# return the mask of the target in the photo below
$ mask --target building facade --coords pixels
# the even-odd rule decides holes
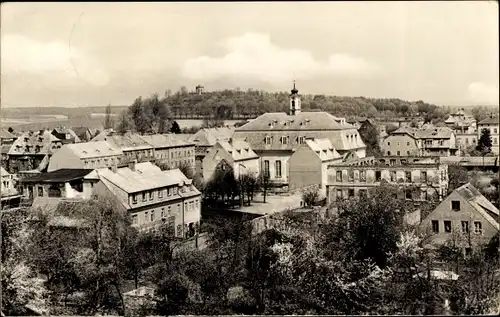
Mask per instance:
[[[111,130],[105,130],[95,137],[92,141],[106,141],[113,147],[118,150],[121,150],[123,154],[119,157],[118,164],[119,167],[123,167],[133,162],[154,162],[154,150],[152,145],[143,140],[139,134],[128,132],[124,134],[118,134]]]
[[[0,167],[0,173],[1,181],[0,186],[1,208],[17,207],[20,203],[20,197],[21,197],[16,189],[14,175],[9,173],[2,167]]]
[[[485,119],[479,122],[478,125],[478,141],[480,137],[483,129],[488,129],[490,132],[492,143],[492,152],[498,156],[500,152],[499,149],[500,144],[499,133],[500,128],[499,125],[500,125],[498,116],[490,116],[490,118]]]
[[[393,185],[410,188],[411,186],[420,188],[420,193],[409,190],[405,191],[405,198],[411,200],[428,200],[433,196],[441,199],[446,194],[448,186],[448,166],[439,162],[439,158],[422,159],[421,157],[382,157],[380,158],[369,158],[338,165],[329,165],[328,170],[327,197],[327,203],[331,203],[342,199],[359,197],[367,193],[367,190],[374,187],[380,186],[383,181]]]
[[[358,157],[366,157],[366,147],[355,127],[347,123],[344,118],[339,118],[325,112],[305,112],[301,111],[300,97],[294,84],[290,97],[290,113],[266,113],[236,129],[234,135],[234,139],[242,139],[248,142],[261,159],[261,173],[269,173],[271,185],[280,186],[289,186],[289,160],[295,150],[305,143],[305,139],[329,139],[336,151],[341,155],[352,152]]]
[[[472,248],[474,245],[487,243],[500,231],[499,220],[499,210],[490,202],[473,186],[468,183],[456,189],[439,204],[421,223],[420,228],[423,234],[430,235],[430,243],[436,245],[441,245],[452,239],[464,248]]]
[[[451,156],[456,154],[458,149],[456,145],[456,138],[455,134],[450,128],[444,127],[437,127],[421,129],[402,127],[385,137],[381,143],[381,150],[384,155],[391,156]]]
[[[219,141],[229,141],[233,136],[234,132],[234,128],[222,127],[217,128],[203,128],[194,134],[189,137],[189,141],[193,142],[195,145],[195,158],[196,174],[203,176],[203,159],[214,145]]]
[[[132,219],[132,225],[141,231],[154,230],[166,223],[176,237],[183,238],[188,238],[198,233],[201,216],[201,194],[194,186],[191,179],[186,178],[179,169],[161,171],[161,169],[149,162],[133,164],[129,167],[118,168],[114,171],[107,169],[101,169],[97,170],[100,181],[95,187],[96,195],[116,200],[123,209],[129,213]]]
[[[453,130],[457,133],[459,132],[463,134],[469,134],[476,133],[477,127],[477,123],[475,119],[472,115],[467,114],[463,108],[455,113],[450,115],[445,122],[446,126]]]
[[[164,169],[173,169],[178,168],[183,164],[189,165],[194,171],[195,167],[195,145],[194,143],[174,134],[154,134],[152,135],[145,135],[139,136],[145,141],[153,147],[154,155],[154,162]]]
[[[260,167],[260,163],[258,155],[253,151],[251,147],[247,142],[240,140],[231,140],[229,141],[218,141],[209,151],[205,156],[203,160],[203,179],[207,181],[211,179],[215,171],[220,168],[220,164],[229,166],[233,169],[235,177],[238,179],[240,175],[248,174],[258,178]]]
[[[82,141],[80,139],[73,130],[68,128],[62,127],[58,127],[54,129],[53,129],[51,133],[60,140],[64,144],[78,143]]]
[[[334,148],[329,139],[317,139],[315,140],[308,140],[293,153],[289,160],[290,178],[290,189],[293,190],[302,188],[313,185],[318,185],[320,189],[320,193],[323,197],[326,196],[327,174],[328,166],[334,164],[342,164],[343,158]]]
[[[119,165],[121,156],[123,158],[123,152],[111,145],[106,141],[98,141],[94,142],[88,142],[73,144],[67,144],[61,147],[61,149],[52,156],[47,171],[50,172],[62,169],[94,169],[106,167],[107,168],[111,168]]]

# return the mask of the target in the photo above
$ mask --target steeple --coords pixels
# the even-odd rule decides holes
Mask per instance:
[[[298,90],[296,89],[295,80],[294,78],[293,83],[293,89],[291,90],[290,101],[290,115],[295,115],[301,112],[301,102],[300,97],[298,94]]]

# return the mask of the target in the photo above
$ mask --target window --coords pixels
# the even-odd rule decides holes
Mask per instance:
[[[381,171],[375,171],[375,177],[377,182],[381,180]]]
[[[142,201],[146,201],[146,194],[144,191],[142,194]]]
[[[152,209],[150,217],[152,223],[155,219],[155,211],[153,210]]]
[[[405,182],[410,183],[411,181],[411,172],[407,171],[405,173]]]
[[[269,164],[269,160],[265,160],[264,163],[264,176],[266,177],[270,177]]]
[[[199,201],[198,198],[195,202],[195,208],[199,208]]]
[[[410,142],[407,142],[407,146],[410,146]]]
[[[396,180],[396,171],[391,171],[390,174],[390,178],[391,182],[395,182]]]
[[[165,216],[164,212],[164,208],[161,208],[161,218],[163,219]]]
[[[421,171],[421,182],[425,182],[423,183],[427,182],[427,172],[425,171]]]
[[[400,151],[397,151],[397,156],[400,156]]]
[[[336,181],[338,182],[342,182],[342,171],[336,171]]]
[[[304,138],[305,137],[301,136],[297,138],[298,144],[303,144],[304,142]]]
[[[446,233],[451,233],[452,229],[451,225],[451,221],[447,220],[445,220],[444,223],[444,228]]]
[[[400,146],[400,142],[398,140],[397,145],[398,146]]]
[[[38,191],[38,197],[43,197],[43,187],[39,186],[37,187]]]
[[[475,221],[474,224],[474,232],[477,234],[482,234],[482,223],[479,221]]]
[[[172,192],[171,193],[171,188],[167,188],[167,196],[171,196]]]
[[[363,170],[362,169],[359,173],[360,182],[366,182],[366,172]]]
[[[407,156],[411,155],[410,154],[410,151],[407,151]]]
[[[367,195],[367,190],[365,189],[359,189],[359,197],[366,197]]]
[[[469,225],[468,221],[462,221],[461,223],[462,229],[462,233],[469,233]]]
[[[288,141],[289,137],[287,136],[282,136],[280,139],[281,143],[284,145],[288,144]]]
[[[266,136],[264,142],[265,140],[265,144],[267,145],[270,145],[272,142],[272,137],[268,136]]]
[[[275,177],[277,178],[281,178],[282,174],[281,167],[281,160],[280,162],[279,160],[275,162]]]
[[[387,145],[390,146],[392,144],[389,142],[387,142]]]
[[[411,190],[405,190],[405,198],[408,199],[412,199],[412,194]]]
[[[145,213],[145,222],[147,223],[149,220],[149,216],[148,218],[149,214],[147,210]]]
[[[137,198],[136,194],[133,194],[132,197],[132,203],[135,204],[137,203]]]
[[[495,146],[498,142],[496,137],[494,137],[493,140],[493,144],[495,144]]]
[[[177,193],[177,187],[174,187],[173,190],[173,194],[176,195]]]
[[[435,233],[439,233],[439,221],[435,220],[433,220],[431,221],[432,225],[432,232]]]
[[[161,189],[159,190],[158,191],[158,196],[159,198],[163,198],[163,190]]]
[[[153,200],[153,191],[149,191],[149,200]]]
[[[350,198],[354,197],[354,189],[348,189],[348,197]]]
[[[391,151],[387,151],[387,155],[390,156],[391,155]]]
[[[452,210],[455,211],[460,211],[460,201],[452,201],[451,204]]]
[[[354,180],[354,170],[349,170],[348,173],[348,180],[349,182],[353,182]]]
[[[132,215],[132,223],[133,225],[137,225],[138,223],[138,219],[137,215]]]
[[[342,191],[341,189],[337,189],[336,192],[336,196],[337,200],[341,200],[343,195],[342,196]]]

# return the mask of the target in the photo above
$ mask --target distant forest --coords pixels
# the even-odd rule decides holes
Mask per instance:
[[[267,112],[287,112],[289,107],[289,92],[267,92],[250,89],[246,91],[237,89],[208,92],[201,94],[189,93],[184,86],[177,91],[166,90],[163,96],[156,94],[146,98],[139,97],[130,105],[112,106],[111,112],[119,117],[126,110],[130,111],[130,107],[152,103],[167,109],[161,113],[173,119],[194,118],[232,119],[251,118]],[[457,111],[459,107],[439,106],[421,101],[407,101],[395,98],[384,98],[348,97],[306,94],[301,96],[302,100],[302,110],[307,111],[324,111],[329,112],[337,116],[354,117],[360,116],[365,117],[390,118],[404,116],[422,116],[428,121],[442,121],[449,113]],[[17,108],[2,109],[2,116],[10,118],[29,118],[34,116],[50,114],[57,115],[66,115],[69,119],[87,116],[91,113],[104,113],[106,106],[98,107],[63,108],[55,107]],[[491,112],[499,112],[498,107],[475,106],[465,108],[479,120],[485,119]]]

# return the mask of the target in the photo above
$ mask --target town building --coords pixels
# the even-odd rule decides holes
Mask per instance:
[[[42,173],[27,177],[21,178],[19,187],[24,201],[31,202],[38,197],[61,198],[91,199],[94,185],[99,181],[97,174],[93,169],[61,169],[53,171]]]
[[[440,199],[446,194],[448,186],[448,165],[440,164],[439,158],[405,157],[396,157],[391,157],[371,158],[366,158],[340,164],[329,165],[327,172],[328,173],[327,188],[327,203],[332,203],[338,200],[349,198],[361,197],[367,194],[367,190],[371,188],[380,186],[383,181],[395,185],[406,187],[404,197],[409,200],[428,200],[433,197]],[[411,187],[419,189],[416,191],[411,189]]]
[[[88,142],[72,144],[67,144],[63,146],[51,157],[47,171],[50,172],[62,169],[94,169],[106,167],[109,168],[120,165],[120,158],[123,157],[123,152],[111,145],[106,141],[98,141],[94,142]]]
[[[33,132],[31,131],[24,133],[13,143],[8,152],[7,170],[14,174],[33,170],[44,171],[48,165],[50,156],[57,152],[62,146],[62,142],[49,131],[47,129]]]
[[[93,138],[98,135],[99,131],[98,130],[94,128],[84,127],[73,127],[72,129],[82,142],[87,142],[91,140]]]
[[[58,127],[53,129],[51,133],[60,140],[64,144],[78,143],[82,141],[80,139],[73,130],[68,128],[62,127]]]
[[[226,166],[233,169],[235,177],[237,178],[241,175],[248,174],[257,177],[260,169],[260,164],[258,155],[253,151],[251,147],[247,142],[240,140],[232,140],[228,141],[218,141],[209,151],[205,156],[203,160],[203,178],[206,182],[211,179],[216,170],[226,168]]]
[[[463,134],[471,134],[476,133],[477,127],[477,123],[475,119],[472,115],[466,113],[463,107],[455,113],[451,114],[445,121],[446,126],[457,132],[455,133],[459,132]]]
[[[499,136],[500,124],[498,115],[496,116],[491,115],[490,117],[483,120],[478,123],[478,141],[480,137],[483,129],[488,129],[490,132],[492,143],[492,147],[491,149],[494,154],[499,155],[500,151],[499,150],[499,143],[500,141]]]
[[[488,243],[494,235],[498,233],[500,229],[499,222],[499,210],[474,187],[468,183],[456,189],[441,202],[422,222],[419,229],[424,233],[430,235],[430,245],[441,245],[453,239],[456,244],[464,248],[470,248],[478,244]]]
[[[289,160],[290,188],[292,190],[300,189],[309,186],[318,185],[320,189],[320,193],[323,197],[326,196],[327,174],[328,166],[332,164],[337,164],[342,163],[344,157],[336,151],[329,139],[317,139],[313,140],[307,139],[303,145],[299,146],[297,150],[292,154]]]
[[[12,133],[11,134],[8,130],[2,129],[0,131],[0,139],[1,145],[6,145],[13,144],[14,142],[18,137]]]
[[[436,127],[425,129],[421,129],[402,127],[386,136],[381,143],[381,150],[384,155],[391,156],[451,156],[456,154],[457,150],[455,133],[450,128],[444,127]]]
[[[150,135],[143,135],[139,137],[142,139],[153,147],[154,155],[154,162],[163,169],[173,169],[178,168],[184,164],[186,164],[191,167],[194,172],[195,168],[195,144],[183,137],[175,134],[154,134]]]
[[[143,163],[131,163],[129,167],[118,168],[114,171],[109,169],[102,169],[96,170],[101,181],[94,186],[96,193],[99,197],[115,199],[124,211],[128,212],[132,219],[132,225],[139,230],[154,230],[163,224],[167,225],[176,237],[188,238],[198,233],[201,216],[201,194],[194,186],[191,179],[189,179],[178,169],[160,171],[160,168],[149,162]]]
[[[196,173],[199,175],[203,175],[203,159],[210,149],[213,146],[219,141],[229,141],[232,137],[234,133],[234,128],[224,127],[218,128],[203,128],[201,129],[190,137],[189,140],[195,143],[195,147]]]
[[[353,153],[358,157],[366,157],[366,147],[355,127],[347,123],[345,119],[336,117],[326,112],[301,112],[301,101],[294,82],[294,87],[291,91],[290,100],[290,113],[266,113],[235,129],[234,138],[246,140],[261,159],[261,172],[269,173],[269,180],[272,185],[286,188],[289,184],[289,160],[295,150],[305,143],[305,139],[329,139],[336,151],[342,155],[349,152]]]
[[[120,134],[116,133],[112,130],[105,130],[91,140],[94,142],[97,141],[106,141],[113,147],[122,151],[123,155],[119,158],[118,167],[126,166],[132,162],[149,162],[154,161],[154,150],[152,145],[143,140],[139,134],[128,132],[124,134]]]
[[[14,176],[6,171],[3,167],[0,167],[0,174],[1,180],[0,187],[1,209],[14,207],[18,207],[20,204],[20,197],[21,197],[15,187],[15,183]]]
[[[456,141],[456,145],[458,149],[460,154],[462,155],[464,154],[466,149],[472,147],[476,148],[477,144],[477,141],[478,137],[477,132],[467,133],[469,132],[463,132],[459,130],[455,130]]]

